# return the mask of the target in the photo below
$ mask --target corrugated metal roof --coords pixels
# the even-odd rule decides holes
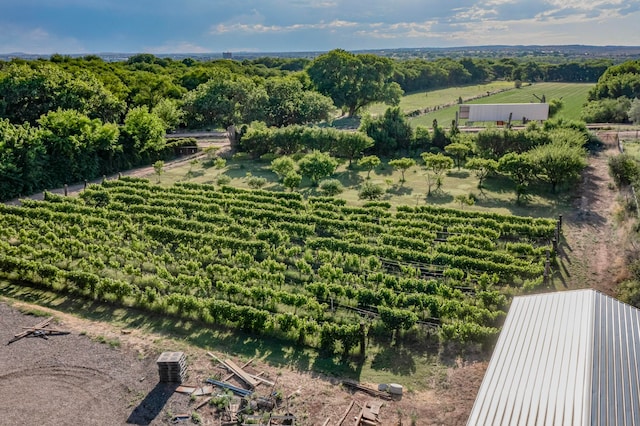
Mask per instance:
[[[632,425],[640,423],[640,310],[593,290],[570,291],[514,298],[468,421],[468,425]]]
[[[473,122],[496,121],[507,121],[511,118],[513,120],[522,120],[524,116],[529,120],[547,120],[549,113],[549,104],[543,103],[528,103],[508,104],[466,104],[460,106],[461,118],[468,118],[468,120]],[[468,115],[464,112],[468,109]]]

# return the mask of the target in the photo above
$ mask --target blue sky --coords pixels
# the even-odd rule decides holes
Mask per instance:
[[[0,0],[0,53],[18,52],[48,54],[96,53],[108,52],[193,53],[232,51],[276,52],[281,51],[324,51],[339,47],[349,50],[411,47],[443,47],[504,44],[508,45],[555,44],[640,45],[640,0],[293,0]]]

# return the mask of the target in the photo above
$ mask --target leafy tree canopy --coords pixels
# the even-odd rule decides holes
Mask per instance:
[[[392,81],[394,66],[392,59],[385,58],[370,54],[353,54],[341,49],[336,49],[322,55],[315,59],[307,70],[308,74],[320,93],[324,94],[332,98],[335,105],[347,111],[349,116],[354,116],[363,108],[375,102],[384,102],[391,105],[397,105],[403,92],[398,83]]]

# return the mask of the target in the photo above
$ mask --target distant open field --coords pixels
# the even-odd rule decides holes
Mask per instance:
[[[475,100],[467,103],[477,104],[498,103],[519,103],[538,102],[534,94],[540,97],[544,95],[547,101],[556,98],[562,98],[564,105],[562,109],[558,112],[558,117],[563,117],[567,119],[579,119],[582,105],[587,101],[588,92],[594,85],[589,83],[536,83],[516,90],[512,90]],[[410,120],[412,126],[431,126],[434,119],[446,127],[455,119],[455,113],[458,109],[457,105],[423,115]]]
[[[457,102],[460,97],[464,100],[488,94],[486,92],[494,92],[513,89],[515,83],[507,81],[496,81],[487,84],[473,85],[449,88],[424,92],[424,91],[407,94],[403,96],[399,105],[402,111],[406,113],[413,111]],[[382,103],[377,103],[368,108],[368,112],[374,115],[382,114],[389,106]]]

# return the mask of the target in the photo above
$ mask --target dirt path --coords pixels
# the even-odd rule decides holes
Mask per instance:
[[[95,179],[87,182],[87,184],[100,184],[105,178],[109,180],[116,179],[120,176],[137,177],[148,177],[155,173],[153,165],[141,167],[132,169],[100,178]],[[179,157],[169,161],[165,162],[164,169],[166,170],[181,166],[195,159],[200,159],[208,155],[202,151],[192,155]],[[214,142],[200,141],[198,145],[202,149],[212,146],[219,147],[219,151],[229,148],[229,142]],[[85,183],[77,183],[67,186],[67,195],[73,195],[82,191],[85,187]],[[44,192],[39,192],[23,198],[27,198],[35,200],[44,200]],[[49,192],[61,195],[65,193],[65,187],[48,190]],[[20,197],[4,203],[8,205],[20,205]]]
[[[599,135],[604,144],[603,149],[590,157],[589,162],[578,188],[572,212],[564,218],[563,229],[564,239],[559,260],[563,273],[562,283],[565,288],[570,289],[591,287],[615,297],[615,287],[624,269],[624,247],[626,228],[616,223],[615,219],[616,211],[619,207],[617,202],[618,192],[613,186],[613,182],[608,173],[608,159],[618,154],[617,138],[615,132],[604,132]]]

